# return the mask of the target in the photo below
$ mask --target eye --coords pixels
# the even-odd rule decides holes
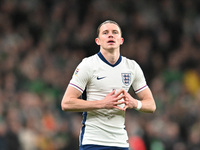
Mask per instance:
[[[104,30],[103,34],[107,34],[109,32],[105,31]]]
[[[118,32],[119,31],[115,30],[114,29],[113,34],[118,34]]]

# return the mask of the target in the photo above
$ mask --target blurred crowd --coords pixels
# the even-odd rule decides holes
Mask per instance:
[[[76,67],[84,57],[90,56],[98,52],[99,48],[94,42],[97,26],[102,22],[108,19],[114,20],[120,24],[125,41],[121,48],[121,54],[138,62],[143,70],[148,84],[152,91],[158,108],[154,114],[146,114],[138,112],[134,110],[127,110],[126,121],[127,128],[130,139],[130,150],[199,150],[200,146],[200,26],[200,1],[196,0],[154,0],[150,1],[144,0],[28,0],[0,0],[0,150],[78,150],[78,139],[82,118],[81,113],[62,112],[60,105],[62,97]],[[130,93],[135,94],[131,89]]]

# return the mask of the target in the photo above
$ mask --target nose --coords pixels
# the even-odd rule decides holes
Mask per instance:
[[[109,33],[108,37],[113,37],[113,34],[111,33]]]

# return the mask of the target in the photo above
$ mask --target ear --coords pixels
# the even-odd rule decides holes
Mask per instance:
[[[121,38],[121,42],[120,44],[121,46],[124,42],[124,38]]]
[[[95,38],[95,41],[97,45],[101,45],[99,43],[99,38]]]

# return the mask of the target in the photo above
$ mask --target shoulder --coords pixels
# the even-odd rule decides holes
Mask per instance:
[[[132,68],[138,67],[139,65],[135,60],[127,58],[128,57],[122,56],[122,60],[125,64],[126,62],[126,65],[130,66]]]
[[[90,67],[92,66],[92,63],[93,65],[96,60],[97,55],[96,54],[88,57],[86,57],[83,59],[82,60],[79,65],[79,66]]]
[[[95,58],[95,55],[88,57],[86,57],[83,59],[82,60],[79,64],[74,72],[72,80],[72,82],[81,87],[79,84],[79,82],[81,83],[85,83],[85,81],[86,81],[92,76],[94,71],[93,62]]]
[[[96,61],[97,57],[97,54],[87,57],[84,58],[81,63],[91,64],[91,63]]]
[[[87,73],[85,74],[91,75],[94,71],[95,67],[94,67],[97,62],[96,59],[97,61],[97,55],[91,55],[93,56],[86,57],[83,59],[77,67],[77,70],[80,72]]]

